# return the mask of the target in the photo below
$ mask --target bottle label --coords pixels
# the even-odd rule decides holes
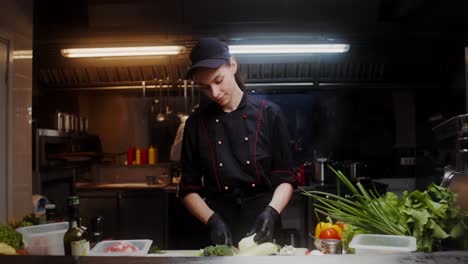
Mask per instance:
[[[89,249],[90,251],[90,246],[89,241],[88,241],[84,239],[83,240],[75,241],[71,242],[71,252],[72,256],[84,256],[88,255]]]

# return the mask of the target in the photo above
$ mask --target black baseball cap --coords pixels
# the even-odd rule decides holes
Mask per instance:
[[[202,38],[193,48],[190,54],[190,57],[192,64],[186,75],[187,78],[191,78],[193,71],[198,68],[208,68],[215,69],[221,66],[225,63],[228,62],[231,56],[228,45],[224,42],[221,41],[216,38]]]

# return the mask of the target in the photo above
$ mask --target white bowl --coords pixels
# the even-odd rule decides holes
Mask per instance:
[[[90,251],[89,256],[146,256],[151,246],[152,242],[152,240],[106,240],[100,242],[94,246],[92,250]],[[138,248],[138,251],[132,252],[105,252],[105,249],[110,246],[120,242],[128,242]]]

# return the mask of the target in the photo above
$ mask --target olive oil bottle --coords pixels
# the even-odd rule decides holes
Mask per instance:
[[[72,256],[83,256],[87,255],[90,249],[90,245],[87,232],[85,228],[81,226],[81,220],[79,216],[79,196],[69,196],[67,200],[69,227],[67,231],[64,236],[64,245],[65,255]]]

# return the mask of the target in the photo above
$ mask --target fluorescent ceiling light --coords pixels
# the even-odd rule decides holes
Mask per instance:
[[[33,57],[33,51],[31,50],[14,50],[13,53],[13,58],[14,60],[23,59],[32,59]]]
[[[350,45],[348,44],[290,44],[280,44],[278,45],[230,45],[229,47],[230,53],[235,54],[265,54],[298,53],[341,53],[349,51]]]
[[[175,55],[181,53],[184,48],[183,46],[143,46],[139,47],[119,47],[97,48],[84,48],[66,49],[62,49],[61,52],[62,56],[70,58],[97,57],[108,57],[131,56],[143,56],[166,55]]]

